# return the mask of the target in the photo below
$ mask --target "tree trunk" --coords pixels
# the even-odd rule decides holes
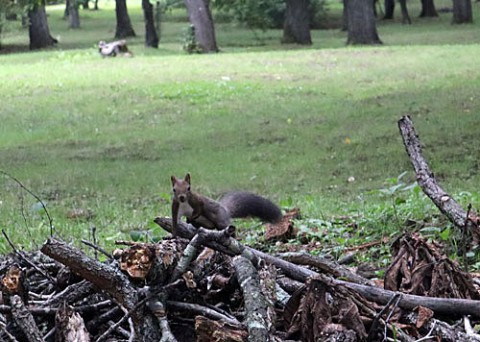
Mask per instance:
[[[153,7],[149,0],[142,0],[142,6],[144,14],[145,28],[145,46],[150,47],[158,48],[159,39],[157,33],[155,26],[155,21]]]
[[[342,18],[342,26],[341,30],[343,31],[347,31],[348,29],[348,22],[347,5],[347,0],[342,0],[343,5]]]
[[[287,0],[286,5],[285,19],[284,26],[282,43],[288,44],[292,43],[304,45],[311,45],[312,43],[309,24],[310,20],[309,15],[310,0]]]
[[[136,36],[131,23],[128,13],[127,7],[126,0],[116,0],[116,15],[117,25],[116,29],[115,38],[121,38],[132,37]]]
[[[43,3],[39,5],[35,5],[28,13],[29,21],[29,27],[30,49],[39,49],[47,47],[52,46],[58,41],[50,35],[45,7]]]
[[[69,18],[69,14],[70,0],[66,0],[65,3],[64,15],[64,19],[68,19]]]
[[[68,12],[69,28],[75,29],[80,28],[80,19],[79,15],[78,4],[76,0],[67,0],[68,6],[69,7]]]
[[[471,0],[453,0],[453,14],[452,23],[455,24],[471,23],[473,22],[472,11],[472,7]]]
[[[348,37],[347,44],[358,44],[367,45],[382,44],[376,29],[376,23],[374,15],[373,4],[372,0],[346,0],[348,25]]]
[[[420,14],[419,17],[438,17],[438,14],[435,7],[434,2],[433,0],[421,0],[422,9]]]
[[[386,0],[384,1],[385,13],[383,19],[392,19],[394,18],[395,0]]]
[[[411,19],[409,15],[407,7],[406,0],[399,0],[400,6],[401,6],[402,18],[402,23],[404,24],[409,23],[407,24],[411,24]]]
[[[202,52],[218,52],[218,48],[216,42],[214,25],[209,6],[209,0],[185,0],[185,2],[189,16],[190,23],[194,26],[195,38]]]

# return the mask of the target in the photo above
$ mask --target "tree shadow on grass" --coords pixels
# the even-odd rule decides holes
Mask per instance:
[[[1,44],[0,47],[0,55],[4,55],[8,54],[17,53],[30,52],[29,46],[24,44]]]

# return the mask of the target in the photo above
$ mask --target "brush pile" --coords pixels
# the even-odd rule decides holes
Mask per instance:
[[[163,341],[220,341],[225,342],[256,341],[406,341],[480,341],[480,337],[475,328],[480,320],[479,281],[444,254],[441,244],[427,240],[417,233],[403,234],[391,244],[391,264],[385,271],[383,280],[371,280],[334,261],[303,253],[287,253],[275,256],[243,245],[235,238],[235,226],[219,231],[197,229],[186,223],[179,223],[175,239],[167,238],[157,243],[116,242],[122,247],[110,253],[90,244],[96,251],[93,257],[67,243],[51,238],[44,243],[40,251],[28,253],[17,250],[0,260],[0,341]],[[470,209],[466,212],[438,186],[420,152],[418,138],[408,117],[404,117],[399,123],[406,148],[424,191],[464,234],[464,250],[477,243],[479,235],[479,216]],[[279,226],[266,232],[269,237],[293,234],[293,221],[288,215]],[[158,217],[154,221],[168,232],[172,231],[171,219]],[[102,262],[97,255],[98,251],[102,252]]]
[[[199,229],[182,222],[178,227],[179,239],[166,239],[156,244],[117,242],[125,248],[116,250],[102,262],[61,241],[49,239],[37,253],[24,253],[19,251],[5,258],[0,265],[2,297],[3,303],[0,307],[0,340],[5,341],[381,341],[387,340],[414,341],[425,336],[444,341],[480,341],[480,336],[467,327],[472,325],[469,316],[478,320],[480,309],[479,295],[473,278],[440,253],[438,247],[417,236],[404,236],[394,243],[392,264],[385,274],[385,285],[392,290],[383,289],[341,265],[303,253],[286,253],[279,258],[242,245],[232,236],[235,232],[233,226],[221,231]],[[171,230],[171,219],[157,217],[156,222],[167,230]]]

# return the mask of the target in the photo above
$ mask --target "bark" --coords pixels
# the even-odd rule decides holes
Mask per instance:
[[[79,15],[78,4],[76,0],[67,0],[68,6],[68,10],[69,28],[76,29],[76,28],[80,28],[80,19]]]
[[[472,7],[471,0],[453,0],[453,14],[452,23],[455,24],[473,23],[472,11]]]
[[[145,31],[145,46],[149,47],[158,48],[159,39],[157,33],[155,25],[155,19],[153,7],[149,0],[142,0],[142,8],[144,13]]]
[[[81,282],[70,285],[57,295],[52,297],[48,299],[47,304],[51,307],[58,307],[64,303],[72,303],[77,301],[78,299],[86,297],[93,292],[93,288],[92,284],[86,281],[81,281]]]
[[[402,18],[402,23],[404,24],[409,23],[407,24],[411,24],[411,19],[409,15],[407,7],[406,0],[399,0],[400,6],[401,6]]]
[[[116,20],[117,24],[116,29],[115,38],[121,38],[132,37],[136,36],[129,17],[127,7],[126,0],[116,0]]]
[[[434,4],[434,0],[421,0],[421,2],[422,8],[419,17],[438,17],[438,13],[437,12]]]
[[[238,328],[242,328],[242,324],[233,316],[225,314],[215,310],[215,306],[207,307],[196,304],[174,301],[167,301],[168,307],[172,310],[189,313],[190,314],[200,315],[209,318],[226,323],[232,327]]]
[[[479,335],[474,332],[464,332],[459,329],[455,325],[451,325],[445,322],[435,319],[430,319],[425,322],[424,329],[429,332],[430,340],[433,340],[433,336],[441,337],[441,342],[455,342],[459,341],[464,342],[476,342],[480,341]],[[422,318],[420,313],[414,312],[406,316],[406,324],[416,325]],[[464,317],[464,321],[468,319],[467,317]]]
[[[385,13],[383,19],[390,20],[390,19],[394,19],[395,1],[396,0],[386,0],[384,1]],[[411,24],[411,19],[408,12],[406,0],[399,0],[399,3],[401,8],[402,20],[402,24],[407,24],[405,23]]]
[[[289,44],[294,43],[304,45],[311,45],[312,43],[310,31],[309,8],[310,4],[310,0],[286,0],[286,8],[282,43]]]
[[[394,18],[395,0],[386,0],[384,1],[385,13],[383,19],[392,19]]]
[[[281,270],[283,274],[297,281],[304,282],[311,277],[319,276],[319,274],[309,269],[278,258],[266,253],[244,246],[234,239],[230,238],[225,240],[217,239],[206,240],[206,245],[209,247],[230,255],[236,255],[250,253],[255,257],[261,259],[270,264],[274,265]],[[427,307],[439,314],[452,315],[471,315],[477,317],[480,315],[480,301],[464,299],[454,299],[436,298],[404,294],[402,294],[397,306],[406,309],[412,309],[419,305]],[[397,292],[386,290],[373,286],[358,284],[331,278],[332,283],[343,285],[356,291],[368,300],[381,304],[387,304],[389,301]],[[197,229],[191,225],[182,222],[178,222],[177,231],[178,236],[190,239],[196,234]],[[171,219],[158,217],[153,221],[171,233],[172,223]],[[208,231],[217,236],[227,235],[222,231]]]
[[[61,308],[57,312],[55,319],[55,331],[56,329],[55,340],[58,341],[65,341],[86,342],[90,342],[90,336],[85,326],[85,322],[79,313],[74,311],[74,309],[67,304],[63,304]]]
[[[241,256],[236,256],[233,260],[233,264],[237,275],[238,281],[242,290],[245,304],[246,316],[245,325],[247,326],[248,334],[248,341],[256,342],[269,341],[269,332],[267,326],[267,303],[265,298],[260,289],[260,280],[256,269],[248,259]]]
[[[298,264],[312,267],[319,270],[320,272],[328,274],[333,276],[339,278],[345,279],[352,282],[368,285],[373,285],[373,282],[368,279],[362,277],[355,273],[351,271],[347,268],[340,265],[336,262],[306,253],[302,252],[294,253],[296,252],[290,252],[288,253],[284,253],[280,255],[282,259]]]
[[[343,5],[342,18],[342,26],[341,30],[343,31],[347,31],[348,29],[348,22],[347,5],[347,1],[349,0],[342,0]]]
[[[33,342],[42,342],[44,341],[39,329],[36,324],[34,319],[32,315],[29,311],[25,304],[22,300],[19,295],[14,295],[10,298],[11,304],[11,310],[13,319],[17,325],[22,331],[25,335],[28,341]]]
[[[189,15],[189,19],[194,28],[195,38],[202,52],[218,52],[218,49],[216,41],[214,25],[209,5],[209,0],[185,0],[185,4]]]
[[[377,32],[372,0],[345,0],[347,7],[348,33],[348,37],[347,44],[357,45],[355,44],[367,45],[382,44]]]
[[[452,197],[443,190],[437,182],[428,164],[422,154],[420,140],[413,126],[413,122],[409,116],[403,116],[398,123],[406,150],[416,174],[417,182],[424,192],[434,203],[439,209],[453,224],[461,229],[467,228],[467,231],[471,232],[475,241],[480,241],[480,230],[478,225],[480,218],[476,213],[472,212],[467,213]]]
[[[69,15],[70,0],[66,0],[65,3],[64,15],[64,19],[68,19]]]
[[[46,12],[45,10],[45,6],[42,2],[42,4],[34,6],[28,13],[29,21],[29,27],[30,49],[40,49],[52,46],[58,41],[52,37],[49,30]]]
[[[219,320],[211,320],[203,316],[199,315],[195,317],[195,328],[197,336],[197,342],[227,341],[247,341],[247,333],[245,330],[233,327],[227,323],[223,321]]]
[[[126,276],[117,269],[90,258],[80,251],[64,243],[50,238],[41,248],[41,252],[68,267],[74,272],[91,283],[97,288],[106,292],[131,313],[131,317],[134,323],[136,337],[141,340],[159,340],[159,335],[158,325],[154,324],[153,318],[144,309],[135,307],[139,299],[139,295]]]

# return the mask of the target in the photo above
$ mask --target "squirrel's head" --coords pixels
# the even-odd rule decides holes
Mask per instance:
[[[184,178],[185,179],[181,179],[176,177],[172,175],[171,178],[173,195],[180,203],[186,202],[191,189],[190,184],[190,175],[188,172]]]

